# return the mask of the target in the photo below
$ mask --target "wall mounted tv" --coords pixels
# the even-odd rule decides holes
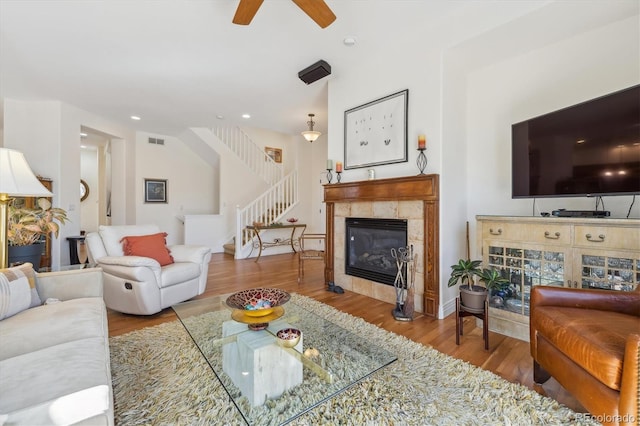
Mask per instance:
[[[640,84],[620,91],[512,125],[512,198],[624,195],[640,194]]]

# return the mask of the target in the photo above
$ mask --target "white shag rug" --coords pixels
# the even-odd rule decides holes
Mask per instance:
[[[560,404],[521,385],[511,383],[494,374],[387,331],[307,297],[292,293],[292,302],[362,336],[369,336],[371,343],[385,348],[397,356],[398,360],[297,418],[290,424],[297,425],[581,425],[597,425]],[[110,338],[112,376],[114,392],[116,425],[241,425],[245,422],[179,320]],[[259,424],[274,424],[273,420],[265,422]]]

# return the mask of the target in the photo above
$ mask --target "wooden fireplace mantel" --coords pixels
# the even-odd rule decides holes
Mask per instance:
[[[439,259],[439,175],[434,174],[382,179],[324,185],[324,201],[326,205],[326,225],[327,239],[325,269],[325,280],[334,281],[334,227],[335,203],[339,203],[387,201],[412,201],[419,200],[423,202],[424,236],[423,264],[424,268],[424,314],[437,318],[439,306],[439,275],[438,271]]]

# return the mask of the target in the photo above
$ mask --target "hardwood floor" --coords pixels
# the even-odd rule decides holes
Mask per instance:
[[[440,321],[420,315],[410,322],[395,321],[390,313],[394,305],[347,291],[343,295],[326,291],[323,282],[323,262],[306,262],[304,279],[300,285],[297,281],[297,257],[294,253],[261,257],[257,264],[253,259],[237,260],[226,254],[213,254],[210,265],[206,292],[196,298],[204,298],[257,287],[275,287],[307,296],[363,319],[386,330],[398,334],[495,373],[508,381],[521,384],[542,394],[553,398],[577,412],[586,412],[584,408],[552,378],[541,387],[532,382],[532,359],[529,353],[529,343],[490,332],[488,352],[484,350],[481,327],[476,327],[474,317],[464,317],[464,332],[459,347],[455,343],[455,313]],[[177,319],[172,309],[168,308],[153,316],[138,316],[123,314],[110,310],[108,314],[110,337]]]

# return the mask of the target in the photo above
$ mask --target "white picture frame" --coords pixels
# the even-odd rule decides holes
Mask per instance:
[[[401,91],[345,111],[344,116],[344,169],[350,169],[361,168],[387,164],[407,162],[407,127],[408,89]]]

